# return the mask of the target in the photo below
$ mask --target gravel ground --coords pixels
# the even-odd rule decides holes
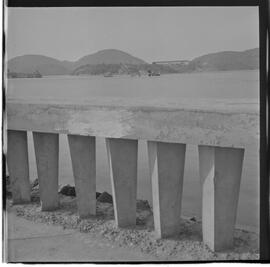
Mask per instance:
[[[183,218],[180,226],[182,230],[180,234],[172,238],[166,239],[156,239],[154,235],[153,216],[151,209],[147,201],[137,200],[137,219],[135,229],[119,229],[115,227],[113,205],[110,203],[104,203],[97,201],[97,215],[86,219],[80,219],[77,213],[76,198],[59,194],[60,198],[60,207],[57,211],[51,212],[42,212],[37,198],[32,198],[32,204],[12,206],[8,199],[8,208],[14,210],[17,215],[31,221],[44,223],[54,225],[60,225],[67,229],[77,229],[81,232],[94,234],[105,239],[109,242],[116,244],[120,247],[127,247],[141,250],[144,253],[148,253],[163,261],[198,261],[202,260],[206,261],[213,260],[217,261],[234,260],[255,260],[259,259],[258,244],[258,234],[239,229],[235,230],[234,250],[227,253],[213,253],[207,246],[202,243],[201,222],[194,218]]]

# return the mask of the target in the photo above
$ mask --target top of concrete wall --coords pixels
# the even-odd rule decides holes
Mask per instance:
[[[258,147],[259,139],[259,105],[256,100],[200,99],[154,99],[150,100],[135,98],[94,98],[86,100],[76,99],[72,100],[39,99],[17,99],[7,99],[7,123],[8,129],[47,132],[55,132],[69,134],[89,135],[105,137],[156,140],[160,141],[232,147]]]

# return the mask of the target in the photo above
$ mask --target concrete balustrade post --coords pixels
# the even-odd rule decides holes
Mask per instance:
[[[68,139],[73,171],[75,183],[77,203],[79,215],[81,218],[85,218],[91,215],[96,215],[96,152],[95,137],[74,135],[68,135]]]
[[[29,169],[28,153],[27,138],[27,131],[22,131],[8,130],[8,138],[7,157],[7,161],[10,179],[12,194],[13,204],[18,204],[30,202],[31,198],[30,197],[30,192]]]
[[[208,245],[213,251],[222,251],[233,248],[233,240],[236,218],[242,168],[244,153],[244,149],[236,148],[215,147],[200,145],[199,148],[199,157],[200,179],[202,187],[202,211],[203,237],[204,243]]]
[[[136,225],[136,206],[137,184],[137,168],[138,146],[138,140],[133,140],[123,139],[107,138],[106,142],[108,157],[112,187],[113,200],[116,224],[119,227],[125,227],[132,226]]]
[[[171,143],[148,141],[148,150],[150,173],[152,181],[153,208],[155,229],[157,237],[160,238],[171,236],[179,233],[180,226],[181,204],[183,185],[186,145],[184,144]]]
[[[41,209],[44,211],[49,211],[57,209],[59,204],[58,195],[58,182],[59,160],[59,135],[52,133],[45,133],[33,132],[33,136],[37,167],[38,178],[39,182],[39,191],[41,203]]]

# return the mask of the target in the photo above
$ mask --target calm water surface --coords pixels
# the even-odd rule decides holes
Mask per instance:
[[[28,96],[40,98],[73,98],[109,97],[137,97],[150,98],[154,97],[179,98],[183,97],[200,98],[244,98],[259,99],[259,71],[235,71],[233,72],[221,72],[165,75],[158,77],[135,77],[123,76],[107,78],[91,76],[80,77],[66,76],[46,77],[39,79],[13,79],[8,81],[7,96],[22,97]],[[241,225],[246,225],[258,231],[259,197],[259,160],[258,151],[246,150],[243,167],[237,222]],[[200,191],[197,147],[193,145],[187,145],[182,208],[183,215],[190,216],[201,216],[201,195]],[[151,188],[151,181],[149,175],[146,141],[139,141],[138,170],[138,198],[147,199],[152,203]],[[104,138],[97,138],[97,191],[111,191],[107,159]],[[66,136],[60,135],[60,157],[59,174],[60,184],[74,184],[68,145]],[[35,179],[37,176],[32,137],[29,133],[29,154],[31,179]]]

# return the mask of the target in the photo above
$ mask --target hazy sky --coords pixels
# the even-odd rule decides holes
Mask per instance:
[[[259,46],[258,7],[177,7],[105,8],[71,7],[69,8],[8,8],[7,46],[9,58],[20,55],[29,54],[40,54],[53,57],[62,60],[76,60],[85,55],[109,48],[119,49],[150,62],[160,60],[192,59],[203,54],[227,50],[234,50],[239,51]]]

